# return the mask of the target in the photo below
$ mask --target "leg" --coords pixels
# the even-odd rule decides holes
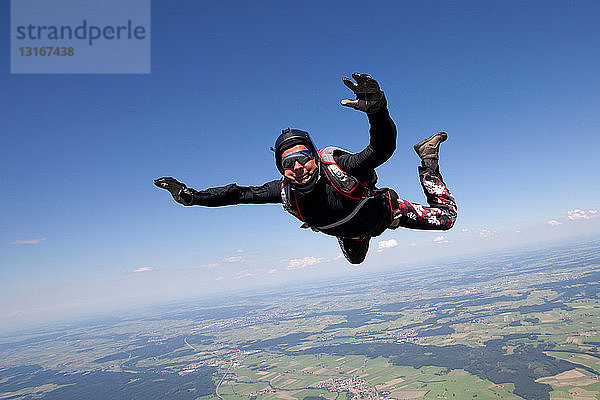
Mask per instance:
[[[369,245],[370,237],[368,237],[361,239],[342,238],[338,237],[338,242],[343,254],[348,261],[352,264],[359,264],[363,262],[365,258],[368,251]]]
[[[422,164],[419,168],[419,176],[429,207],[411,203],[406,200],[400,199],[394,191],[390,190],[389,196],[392,213],[392,221],[389,228],[394,230],[400,226],[408,228],[430,230],[447,230],[453,226],[457,216],[457,207],[454,199],[443,181],[439,171],[438,158],[439,145],[447,139],[447,133],[439,132],[413,146],[416,152],[422,160]]]
[[[412,203],[404,199],[400,199],[394,191],[390,189],[390,198],[393,215],[389,229],[395,229],[401,226],[407,228],[426,230],[448,230],[453,226],[457,216],[457,207],[454,199],[443,181],[438,169],[425,166],[420,166],[419,171],[420,181],[427,199],[429,207],[424,206]]]

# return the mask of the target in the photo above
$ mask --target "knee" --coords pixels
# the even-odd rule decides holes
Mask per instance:
[[[351,264],[356,265],[361,264],[364,260],[366,258],[366,254],[358,258],[347,258],[347,259]]]
[[[445,217],[443,222],[442,220],[442,225],[441,230],[446,231],[451,229],[454,225],[456,221],[456,217],[457,217],[456,213],[453,213],[446,218]]]
[[[369,237],[361,240],[353,239],[348,239],[338,238],[339,245],[346,260],[352,264],[359,264],[363,262],[366,257],[368,251],[369,245]]]
[[[354,265],[360,264],[364,261],[366,257],[367,252],[366,250],[364,251],[344,251],[343,253],[345,257],[348,262]]]

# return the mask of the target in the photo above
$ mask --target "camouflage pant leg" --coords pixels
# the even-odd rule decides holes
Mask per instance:
[[[388,229],[394,229],[401,227],[424,230],[448,230],[454,225],[457,215],[457,208],[455,200],[444,183],[439,172],[428,169],[424,167],[419,167],[419,174],[422,187],[426,196],[429,207],[407,201],[398,197],[396,193],[391,190],[390,200],[392,211],[392,221]]]

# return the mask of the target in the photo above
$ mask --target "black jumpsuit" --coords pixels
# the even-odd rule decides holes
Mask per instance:
[[[379,235],[388,228],[395,229],[400,226],[408,228],[445,230],[451,228],[456,218],[457,210],[455,201],[443,182],[436,163],[419,167],[420,180],[430,207],[421,206],[399,198],[393,189],[378,189],[374,198],[365,203],[355,216],[343,225],[320,231],[338,238],[342,252],[349,262],[357,264],[363,261],[367,253],[370,238]],[[337,165],[345,172],[363,181],[374,175],[374,169],[390,158],[396,148],[396,128],[386,109],[368,115],[370,126],[370,140],[368,146],[359,153],[334,155]],[[321,177],[314,189],[307,194],[291,189],[290,201],[298,217],[310,227],[321,227],[329,225],[346,217],[355,209],[358,200],[348,198],[340,193],[325,176]],[[239,186],[235,184],[198,191],[192,190],[193,198],[190,205],[210,206],[208,207],[242,204],[282,203],[281,191],[284,178],[268,182],[261,186]]]

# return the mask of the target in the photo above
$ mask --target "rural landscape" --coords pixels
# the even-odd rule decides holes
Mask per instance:
[[[0,338],[0,399],[172,399],[229,400],[470,399],[600,399],[600,241],[587,241],[560,247],[500,253],[399,270],[372,272],[346,279],[236,294],[225,298],[174,303],[119,313],[108,317],[68,323]]]

